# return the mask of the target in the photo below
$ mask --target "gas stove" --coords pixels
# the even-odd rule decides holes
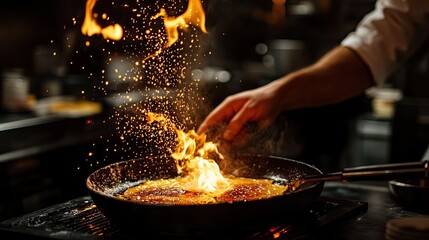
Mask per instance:
[[[127,239],[131,240],[152,237],[158,239],[188,239],[192,238],[205,239],[305,239],[319,230],[333,224],[339,220],[352,217],[367,210],[368,204],[365,202],[333,198],[322,196],[302,219],[296,219],[291,222],[283,222],[276,224],[252,226],[248,226],[240,228],[221,229],[215,234],[208,236],[174,236],[152,232],[148,229],[141,228],[135,231],[131,231],[123,229],[111,222],[99,211],[89,196],[83,196],[69,201],[4,221],[0,223],[0,235],[2,239],[15,239],[19,237],[26,239],[99,239],[107,240],[114,239]]]

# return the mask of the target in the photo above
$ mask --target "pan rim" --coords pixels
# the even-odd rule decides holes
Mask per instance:
[[[421,186],[409,183],[406,183],[399,180],[391,180],[390,179],[389,184],[398,186],[399,187],[404,187],[418,189],[429,189],[429,186]]]

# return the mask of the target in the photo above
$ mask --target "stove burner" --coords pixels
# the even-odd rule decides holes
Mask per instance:
[[[147,230],[141,231],[139,236],[132,235],[129,231],[125,231],[109,221],[96,207],[89,196],[77,198],[61,204],[56,205],[28,214],[5,221],[0,223],[0,230],[1,236],[12,238],[20,237],[30,237],[38,239],[139,239],[143,236],[156,236],[158,240],[163,237],[167,238],[172,236],[160,236],[156,233],[148,234]],[[256,226],[248,226],[243,229],[225,229],[225,231],[219,231],[216,236],[210,235],[209,238],[216,239],[242,238],[253,239],[292,239],[296,237],[301,238],[308,235],[314,230],[319,229],[340,219],[353,216],[367,209],[367,203],[348,200],[321,197],[314,207],[309,211],[308,215],[291,223],[279,223],[278,225]]]

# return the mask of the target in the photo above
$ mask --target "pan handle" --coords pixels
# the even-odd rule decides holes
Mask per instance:
[[[306,176],[302,179],[300,179],[301,183],[307,182],[324,181],[357,181],[380,180],[390,180],[400,178],[429,178],[429,161],[427,160],[425,161],[415,162],[401,163],[387,164],[373,165],[345,168],[339,172],[316,175],[310,175]]]
[[[426,161],[410,162],[396,163],[388,164],[384,164],[372,165],[353,167],[345,168],[344,167],[343,172],[354,172],[369,171],[386,170],[405,169],[418,168],[423,168],[421,167],[427,168],[425,164],[428,164],[428,160],[424,160]]]
[[[429,178],[429,162],[427,159],[426,161],[412,162],[401,163],[387,164],[373,165],[356,167],[348,168],[343,169],[342,174],[342,180],[390,180],[396,178],[414,177],[423,178]]]

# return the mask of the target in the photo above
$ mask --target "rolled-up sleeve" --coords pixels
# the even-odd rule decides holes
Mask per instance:
[[[341,45],[353,49],[362,59],[368,66],[377,85],[381,85],[393,71],[409,57],[429,36],[429,0],[378,0],[375,5],[375,9],[364,17],[357,27],[355,31],[350,33],[341,43]]]

